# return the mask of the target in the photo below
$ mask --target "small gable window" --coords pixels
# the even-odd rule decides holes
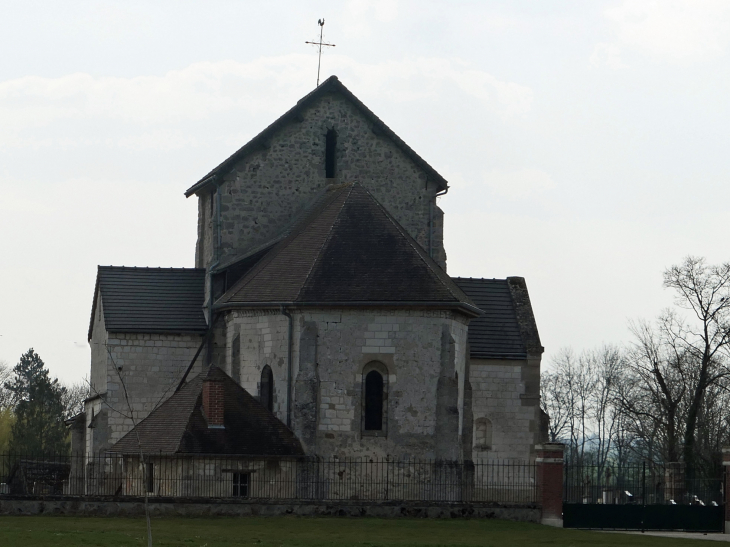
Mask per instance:
[[[250,473],[233,473],[233,486],[232,497],[242,497],[247,498],[249,495],[249,483]]]
[[[263,406],[273,413],[274,385],[273,374],[271,369],[267,364],[263,369],[261,375],[259,400]]]
[[[337,135],[335,129],[329,129],[326,135],[325,168],[327,178],[334,178],[336,175],[336,161]]]
[[[362,411],[363,417],[362,421],[363,433],[366,435],[385,435],[386,431],[387,413],[387,370],[383,364],[378,362],[374,362],[367,364],[363,371],[363,400]]]
[[[475,449],[480,450],[492,450],[492,422],[487,418],[478,418],[475,423],[476,434],[475,439]]]

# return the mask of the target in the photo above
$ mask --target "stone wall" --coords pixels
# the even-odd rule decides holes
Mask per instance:
[[[346,182],[361,182],[426,250],[432,245],[434,259],[445,268],[446,257],[443,245],[443,212],[433,204],[437,190],[435,182],[429,182],[425,173],[418,167],[389,139],[375,134],[369,121],[347,100],[339,94],[330,94],[303,110],[300,120],[283,127],[265,147],[240,161],[224,179],[221,189],[221,220],[222,234],[221,263],[269,241],[281,232],[327,184]],[[207,188],[199,197],[199,225],[196,252],[196,267],[207,267],[213,260],[215,231],[214,222],[213,193]],[[325,177],[325,135],[331,127],[337,131],[336,178]],[[432,208],[433,228],[428,227]]]
[[[527,361],[508,360],[470,359],[470,380],[472,388],[473,431],[474,445],[472,456],[475,461],[497,459],[508,459],[527,460],[534,456],[534,446],[539,438],[539,394],[530,393],[525,379],[531,377],[533,367]],[[477,431],[478,423],[481,418],[489,419],[492,427],[492,443],[489,449],[480,449]]]
[[[448,376],[453,379],[455,388],[450,400],[443,401],[450,411],[458,413],[455,424],[460,424],[466,349],[467,318],[447,311],[401,310],[397,311],[344,309],[340,310],[293,310],[292,381],[295,397],[293,405],[298,415],[306,411],[316,422],[314,447],[308,440],[310,433],[301,429],[307,424],[297,425],[294,430],[309,452],[324,456],[418,457],[427,458],[439,457],[436,435],[437,389],[444,364],[443,341],[444,329],[452,341]],[[229,312],[228,339],[240,334],[241,386],[257,396],[262,367],[268,364],[274,373],[275,391],[275,413],[284,422],[286,418],[288,320],[279,310]],[[382,435],[362,434],[363,367],[374,362],[380,363],[387,372],[386,426]],[[454,439],[445,444],[458,449],[458,431],[454,431]],[[226,371],[236,368],[230,360],[234,352],[229,351]],[[301,348],[302,340],[311,340],[316,347]],[[306,404],[298,404],[297,393],[308,400]],[[310,387],[314,382],[318,388],[313,398]]]
[[[241,310],[227,313],[225,321],[225,334],[226,344],[225,363],[220,367],[251,394],[256,397],[260,397],[260,381],[263,368],[268,365],[272,370],[274,381],[274,395],[273,412],[282,422],[286,423],[286,401],[288,342],[288,318],[278,310]],[[240,363],[233,364],[234,340],[238,336],[240,346],[239,355]],[[241,377],[235,378],[232,373],[236,369]]]
[[[105,393],[107,388],[107,368],[106,364],[108,359],[107,348],[106,344],[108,339],[103,312],[103,304],[101,296],[101,291],[99,291],[96,303],[90,342],[91,358],[90,380],[91,388],[91,395],[100,394]]]
[[[165,499],[152,499],[149,503],[150,513],[154,516],[175,516],[198,517],[223,516],[237,517],[248,516],[276,516],[285,515],[308,516],[441,518],[490,518],[539,523],[541,515],[540,508],[534,505],[521,506],[492,504],[394,502],[303,502],[293,503],[253,501],[231,501],[201,502],[197,500]],[[41,515],[108,516],[141,516],[145,515],[143,498],[122,501],[109,498],[81,499],[70,497],[59,497],[39,499],[16,499],[0,495],[0,515]]]
[[[97,397],[87,403],[86,412],[89,425],[92,419],[97,419],[87,440],[87,452],[96,452],[111,446],[130,430],[132,426],[119,375],[124,379],[131,403],[135,420],[139,422],[173,393],[203,339],[199,335],[171,334],[108,333],[97,325],[92,336],[92,352],[91,375]],[[200,357],[190,375],[198,374],[202,369]],[[106,347],[101,338],[105,338]]]

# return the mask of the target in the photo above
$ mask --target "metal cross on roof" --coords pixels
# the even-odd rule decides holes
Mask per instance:
[[[318,45],[318,57],[319,55],[318,63],[317,86],[319,86],[320,78],[320,70],[321,62],[322,46],[335,47],[335,44],[323,43],[323,27],[325,23],[324,18],[317,20],[320,27],[320,40],[317,42],[305,41],[306,44]]]

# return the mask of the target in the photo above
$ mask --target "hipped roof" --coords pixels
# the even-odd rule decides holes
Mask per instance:
[[[287,304],[314,305],[372,305],[427,306],[458,309],[470,315],[479,315],[479,310],[429,255],[362,185],[355,183],[331,187],[309,213],[283,240],[278,243],[225,294],[216,303],[217,308]]]
[[[304,109],[308,107],[325,95],[331,93],[338,93],[350,101],[373,125],[374,130],[388,138],[408,157],[427,174],[429,179],[437,184],[438,191],[442,191],[448,188],[448,182],[396,134],[363,103],[333,75],[323,82],[316,88],[297,102],[297,104],[196,183],[185,192],[186,198],[217,182],[229,172],[235,164],[242,160],[249,154],[261,150],[274,135],[287,124],[298,119]]]
[[[129,432],[112,447],[110,451],[126,454],[149,453],[176,454],[228,454],[269,456],[278,455],[302,455],[303,451],[300,443],[293,433],[258,401],[219,368],[211,367],[208,371],[193,378]],[[222,383],[224,390],[224,428],[209,428],[202,409],[202,395],[203,383],[207,380]]]

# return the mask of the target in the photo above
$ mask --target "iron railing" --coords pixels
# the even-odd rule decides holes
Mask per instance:
[[[594,504],[628,504],[651,505],[661,504],[678,505],[721,505],[724,501],[724,476],[707,476],[688,478],[689,473],[680,465],[675,464],[659,465],[648,461],[638,465],[626,466],[590,466],[566,465],[564,469],[564,502],[569,503]]]
[[[140,455],[101,453],[92,456],[80,455],[69,456],[51,455],[33,456],[5,454],[0,457],[0,495],[18,495],[115,496],[120,497],[145,495],[179,498],[217,498],[342,501],[486,502],[517,505],[534,504],[537,500],[535,464],[509,461],[463,462],[411,459],[280,457],[160,454],[144,454],[144,464]]]

